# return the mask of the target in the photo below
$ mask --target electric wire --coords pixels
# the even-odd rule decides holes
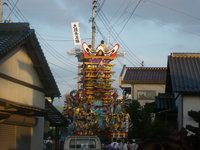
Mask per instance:
[[[101,19],[104,19],[100,17],[101,22],[102,21],[102,22],[107,30],[110,31],[110,29],[108,29],[106,24],[105,24],[103,20],[102,20]],[[136,65],[131,61],[128,59],[126,60],[133,65],[134,66]],[[113,37],[115,36],[111,34],[112,38]],[[129,54],[128,57],[130,57]],[[112,32],[113,31],[111,31],[111,32]]]
[[[200,21],[200,18],[189,14],[183,11],[178,10],[171,7],[169,7],[160,3],[150,0],[146,1],[153,4],[154,4],[160,7],[168,9],[177,13],[179,13],[186,16],[190,18],[192,18],[196,20]]]
[[[124,11],[122,11],[121,15],[119,16],[119,18],[116,20],[116,22],[114,23],[113,26],[114,24],[118,24],[118,22],[123,17],[124,14],[126,14],[127,9],[128,10],[128,7],[130,7],[131,6],[131,3],[133,0],[129,0],[129,1],[124,9]],[[124,2],[122,1],[125,4]],[[126,16],[125,19],[126,19]],[[121,6],[120,7],[121,8]],[[135,0],[134,0],[135,1]]]
[[[16,13],[18,13],[19,17],[23,20],[21,21],[28,22],[28,20],[23,14],[17,6],[16,4],[15,9]],[[14,2],[12,0],[10,3],[10,0],[7,0],[9,4],[13,7],[14,7]]]
[[[5,2],[2,4],[5,5],[9,8],[10,11],[12,11],[12,8]],[[17,17],[19,16],[14,13],[16,12],[13,12],[13,13],[18,20],[21,21],[21,18]],[[7,21],[7,19],[4,20]]]
[[[49,39],[43,38],[47,41],[51,41],[60,42],[71,42],[75,40],[70,39]],[[83,40],[87,40],[92,38],[80,38]]]
[[[97,12],[100,12],[102,8],[105,3],[105,0],[102,1],[104,2],[100,3],[100,1],[96,1],[98,2],[97,4],[98,6],[97,5],[97,9],[98,7]]]
[[[114,33],[114,36],[119,38],[117,38],[126,48],[127,49],[128,49],[133,56],[138,60],[136,61],[140,63],[141,61],[128,47],[125,43],[120,37],[117,33],[115,29],[114,29],[112,25],[109,30],[114,31],[111,33]],[[103,19],[104,17],[107,23],[108,26],[110,23],[109,21],[103,12],[102,11]]]
[[[105,42],[106,38],[104,34],[103,34],[97,25],[96,26],[98,32],[99,32]],[[120,63],[121,66],[123,66],[119,59],[116,60]],[[112,46],[113,46],[113,45],[112,44]]]
[[[111,17],[110,21],[112,21],[114,17],[115,18],[116,16],[120,16],[116,14],[121,11],[119,10],[123,8],[123,5],[127,4],[123,1],[122,0],[119,6],[116,10],[115,12]],[[117,19],[121,18],[122,13],[119,18]],[[125,11],[124,9],[123,13]],[[130,1],[132,0],[128,0]],[[117,20],[116,19],[116,21],[117,21]]]
[[[70,64],[70,65],[74,66],[74,64],[67,62],[69,63],[64,62],[67,60],[65,60],[66,58],[62,55],[57,52],[58,51],[54,49],[37,31],[35,31],[40,38],[41,40],[42,38],[41,42],[48,52],[54,57],[58,58],[57,60],[61,62],[62,63],[66,64],[66,65]],[[12,5],[13,7],[16,6],[15,7],[18,11],[20,15],[21,17],[22,15],[21,19],[22,17],[25,22],[29,22],[27,18],[22,14],[24,13],[20,13],[22,12],[16,7],[18,6],[14,5],[8,0],[6,1],[8,1],[10,5]]]
[[[74,72],[68,69],[62,67],[53,63],[48,61],[48,63],[57,67],[63,70],[64,71],[68,71],[76,75],[77,73]]]
[[[64,79],[62,79],[64,78],[59,75],[61,74],[59,74],[55,71],[53,71],[54,74],[59,77],[59,79],[63,80],[61,81],[56,81],[60,84],[61,83],[65,83],[62,85],[66,85],[64,86],[68,85],[70,87],[72,86],[68,83],[69,82]]]
[[[128,23],[131,18],[135,12],[136,10],[139,6],[142,1],[143,0],[139,0],[135,7],[134,8],[131,14],[127,20],[122,28],[118,34],[118,37],[120,35]],[[114,42],[116,40],[115,38]]]
[[[104,34],[103,34],[97,25],[96,26],[98,32],[99,32],[105,42],[106,38]],[[117,61],[121,64],[119,65],[123,66],[121,62],[119,62],[121,61],[117,59]],[[112,46],[113,46],[113,45],[112,44]]]
[[[134,4],[131,4],[131,2],[135,2],[137,0],[131,1],[133,0],[130,0],[127,5],[126,7],[118,19],[114,22],[112,26],[115,27],[120,27],[125,21],[126,23],[126,21],[128,17],[128,15],[126,16],[124,15],[128,14],[128,11],[129,7],[130,7]]]
[[[6,19],[7,20],[13,12],[16,7],[18,2],[20,1],[18,0],[17,0],[12,8],[12,9],[8,15]]]
[[[25,20],[26,19],[27,21],[26,17],[24,17],[24,16],[21,12],[16,6],[15,4],[15,6],[20,14],[23,16],[23,20]],[[101,6],[101,9],[103,5],[105,1],[105,0],[104,0]],[[99,32],[102,36],[102,34],[99,29]],[[9,4],[11,2],[8,0]],[[52,54],[51,51],[50,53]],[[99,9],[99,11],[100,11],[100,10]],[[104,38],[105,40],[105,37]],[[55,41],[55,40],[54,39],[54,41]],[[61,56],[62,56],[62,55],[61,54]],[[59,56],[58,55],[58,57],[59,57]]]
[[[10,5],[14,8],[15,8],[16,11],[19,17],[16,17],[20,20],[19,18],[20,17],[22,21],[26,22],[30,22],[28,20],[18,8],[16,4],[15,6],[13,2],[12,4],[9,0],[7,0]],[[63,71],[67,71],[67,69],[70,73],[71,72],[76,75],[76,73],[72,71],[65,68],[62,68],[62,67],[51,62],[49,62],[50,64],[56,66],[58,68],[62,69]],[[48,47],[49,45],[51,50],[52,48],[48,43],[47,41],[45,45],[45,42],[42,42],[46,40],[43,39],[43,41],[41,39],[41,41],[44,45],[42,46],[46,47],[47,50],[50,49]],[[53,51],[48,51],[48,52],[52,54],[52,57],[53,55],[55,58],[55,54],[57,55],[57,53],[56,53],[51,52]],[[39,33],[35,32],[41,37],[42,37]],[[66,61],[62,62],[62,63],[66,63],[64,62]]]
[[[65,58],[65,57],[57,52],[57,50],[56,50],[47,42],[46,41],[36,30],[37,36],[38,34],[41,40],[42,38],[41,43],[43,43],[43,46],[47,48],[47,51],[51,53],[53,57],[54,56],[55,58],[55,56],[59,57],[58,61],[62,62],[60,63],[65,63],[66,65]],[[24,15],[22,14],[20,10],[19,11],[22,16],[23,16],[23,21],[24,19],[27,23],[28,21]],[[74,64],[67,62],[71,65],[74,66]]]
[[[57,58],[57,61],[61,62],[62,64],[71,65],[75,70],[76,68],[75,64],[68,62],[70,61],[66,62],[66,58],[62,55],[53,47],[37,32],[36,32],[38,36],[39,36],[41,40],[40,41],[49,53],[50,54],[55,58]]]
[[[104,12],[102,12],[98,14],[98,16],[101,21],[104,25],[107,30],[107,31],[113,33],[111,35],[114,39],[117,35],[117,34],[115,30],[114,29],[113,27],[111,31],[111,27],[108,26],[110,25],[109,21],[103,13]],[[120,40],[120,41],[126,48],[127,49],[130,51],[131,51],[126,45],[120,37],[119,38],[119,35],[117,39]],[[137,63],[141,64],[141,62],[139,58],[136,58],[138,57],[134,55],[136,54],[133,54],[136,59]],[[135,66],[135,64],[134,64],[128,59],[127,59],[131,64]],[[127,56],[131,59],[132,59],[129,55]]]

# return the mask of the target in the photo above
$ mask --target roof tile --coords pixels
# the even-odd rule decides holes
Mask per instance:
[[[164,67],[127,67],[127,69],[123,80],[126,81],[152,81],[150,82],[157,81],[165,81],[166,79],[166,68]]]
[[[171,81],[172,91],[175,92],[189,92],[196,93],[200,92],[200,56],[199,54],[195,56],[195,55],[192,54],[191,56],[188,54],[184,56],[176,56],[170,55],[168,58],[168,65],[170,73],[169,73]]]
[[[28,45],[32,48],[27,48],[27,51],[30,55],[34,64],[40,67],[35,67],[42,84],[43,84],[46,96],[51,97],[59,97],[60,93],[52,74],[40,45],[35,34],[34,30],[29,28],[29,24],[27,23],[0,23],[0,59],[2,58],[15,49],[16,46]]]

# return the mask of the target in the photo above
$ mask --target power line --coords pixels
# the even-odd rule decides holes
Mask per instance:
[[[46,39],[44,40],[49,41],[62,42],[70,42],[75,40],[72,39]],[[82,38],[82,40],[87,40],[92,38]]]
[[[102,0],[104,1],[100,4],[99,0],[98,2],[97,0],[98,4],[98,7],[97,12],[100,12],[105,2],[105,0]]]
[[[134,54],[132,52],[124,42],[118,35],[112,26],[111,27],[109,26],[110,24],[109,20],[107,18],[104,14],[103,12],[102,12],[97,15],[101,18],[100,19],[104,25],[107,30],[113,34],[113,36],[112,34],[113,38],[116,38],[116,36],[119,41],[120,39],[120,41],[126,48],[126,49],[130,51],[136,59],[137,63],[138,61],[140,65],[141,63],[141,62],[138,57]],[[130,58],[129,54],[128,57]],[[112,31],[111,29],[112,27]],[[131,62],[130,60],[129,62]],[[133,65],[135,65],[134,63]]]
[[[48,61],[48,63],[57,67],[65,71],[68,71],[76,75],[78,73],[76,73],[72,71],[62,67],[53,63]]]
[[[61,78],[64,78],[62,77],[55,71],[53,71],[54,75],[55,73],[57,77],[58,75],[59,79],[63,80],[60,82],[61,81],[56,81],[59,83],[63,82],[70,87],[72,86],[69,84],[68,85],[68,81],[67,81]]]
[[[28,22],[28,18],[27,20],[26,18],[23,14],[18,8],[16,4],[15,9],[16,12],[23,22]],[[13,7],[14,7],[14,2],[12,0],[11,2],[8,0],[7,0],[9,4]]]
[[[58,58],[57,60],[63,63],[67,63],[64,61],[60,61],[63,60],[63,58],[65,59],[63,55],[58,55],[57,51],[56,53],[55,51],[56,51],[53,47],[48,44],[50,43],[45,42],[47,41],[43,39],[41,35],[40,34],[36,32],[41,38],[39,38],[44,40],[41,40],[41,43],[42,41],[44,47],[46,47],[48,51],[49,51],[51,55]],[[12,7],[15,8],[15,9],[19,16],[22,20],[22,21],[26,22],[30,22],[28,20],[23,14],[17,7],[16,2],[14,6],[9,0],[7,0]],[[54,65],[54,66],[63,70],[67,72],[70,72],[76,75],[76,73],[72,71],[62,67],[51,62],[48,62],[49,64]],[[19,19],[17,16],[16,17]]]
[[[183,11],[178,10],[167,6],[151,0],[148,0],[150,1],[146,1],[148,2],[156,5],[162,7],[173,11],[181,14],[186,16],[190,18],[196,19],[196,20],[200,21],[200,18],[195,16],[193,16]]]
[[[16,6],[19,1],[20,0],[17,0],[14,5],[12,9],[6,19],[7,20],[10,16],[16,7]]]
[[[123,10],[121,14],[114,24],[118,24],[117,23],[122,17],[126,12],[129,6],[130,8],[131,4],[131,2],[134,0],[129,0],[129,1],[126,6],[124,10],[124,12]],[[121,4],[118,10],[117,8],[117,12],[120,8],[122,8],[121,6]],[[123,0],[122,2],[125,4]],[[112,18],[111,17],[111,19],[112,19]]]
[[[43,46],[47,48],[47,52],[48,50],[52,56],[60,58],[57,60],[59,61],[62,63],[66,63],[65,60],[66,58],[62,55],[61,55],[57,52],[58,51],[54,49],[41,35],[36,31],[37,35],[40,37],[41,41],[42,44],[43,42]],[[28,20],[23,14],[17,7],[16,4],[15,6],[19,13],[21,17],[21,19],[22,17],[24,21],[25,19],[25,22],[30,22]],[[14,7],[12,3],[8,0],[6,1],[10,2],[8,3]],[[68,62],[68,64],[72,64],[70,65],[74,66],[74,64]],[[64,61],[60,61],[62,60],[64,59]]]
[[[131,17],[132,17],[136,10],[139,6],[142,1],[143,0],[139,0],[135,7],[134,8],[131,14],[127,20],[122,28],[118,34],[118,37],[120,35],[128,23]],[[114,42],[116,40],[115,38]]]
[[[9,8],[10,11],[12,11],[12,9],[5,1],[4,4],[5,5]],[[13,13],[18,20],[20,21],[21,20],[13,11]],[[7,20],[8,19],[4,20],[7,21]]]
[[[105,23],[105,19],[101,15],[99,15],[100,19],[108,31],[108,32],[112,33],[112,37],[116,37],[115,32],[112,32],[112,30],[111,29],[108,29],[109,26]],[[127,59],[131,64],[136,65],[132,63],[129,59]],[[130,57],[129,55],[128,57]],[[102,17],[102,18],[101,17]],[[108,26],[108,27],[107,26]],[[111,32],[110,32],[111,31]],[[114,34],[114,35],[113,35]]]
[[[133,53],[125,43],[121,38],[114,28],[112,25],[110,31],[111,29],[115,32],[112,32],[115,34],[115,38],[119,40],[123,45],[124,47],[125,45],[126,49],[128,49],[133,56],[138,60],[135,61],[138,61],[140,63],[141,60]],[[109,21],[103,12],[103,15],[109,24]]]
[[[47,41],[44,41],[46,40],[42,38],[40,34],[36,32],[40,37],[42,39],[41,42],[42,43],[45,48],[46,46],[46,49],[49,53],[50,54],[55,58],[57,58],[57,62],[58,61],[67,65],[69,64],[74,67],[77,67],[73,64],[68,62],[68,64],[65,59],[67,59],[62,55],[61,55],[56,51],[58,50],[56,50],[50,45],[49,45]]]

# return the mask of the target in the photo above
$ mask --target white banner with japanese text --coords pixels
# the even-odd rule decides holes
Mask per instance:
[[[74,45],[81,45],[81,41],[79,27],[79,22],[71,22],[72,32],[73,33]]]

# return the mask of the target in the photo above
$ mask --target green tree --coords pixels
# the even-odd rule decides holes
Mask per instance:
[[[126,112],[129,113],[130,117],[129,136],[129,138],[156,138],[168,136],[170,133],[170,131],[168,127],[167,122],[161,121],[163,120],[156,120],[158,119],[153,120],[154,109],[151,105],[147,104],[146,105],[142,107],[138,101],[134,100],[129,100],[129,103],[126,104],[125,107]]]
[[[151,115],[152,113],[152,109],[151,107],[146,105],[143,107],[141,106],[139,102],[135,100],[131,100],[131,102],[130,103],[126,105],[125,109],[128,114],[129,112],[130,117],[130,121],[129,136],[131,138],[140,138],[138,137],[146,138],[150,136],[151,132],[152,119]]]

